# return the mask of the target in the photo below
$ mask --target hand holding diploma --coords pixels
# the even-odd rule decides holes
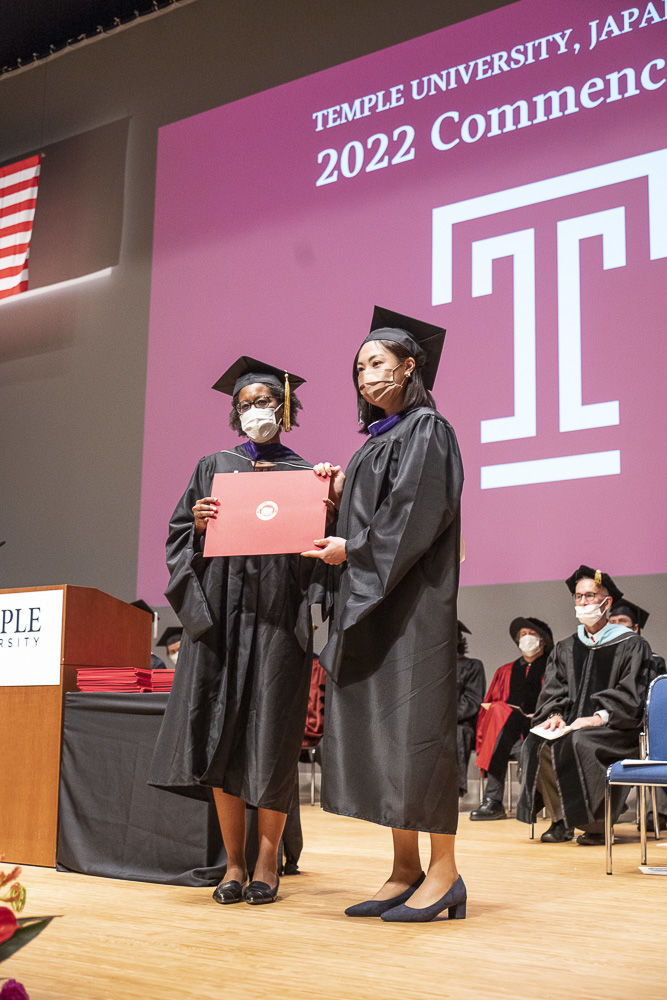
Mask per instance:
[[[205,533],[207,525],[209,519],[217,517],[218,509],[220,505],[220,500],[215,497],[205,497],[198,500],[192,508],[195,524],[195,536],[200,537]]]
[[[325,501],[327,504],[327,519],[332,521],[340,505],[345,477],[341,467],[327,462],[323,462],[315,465],[313,470],[318,477],[329,480],[329,494]]]

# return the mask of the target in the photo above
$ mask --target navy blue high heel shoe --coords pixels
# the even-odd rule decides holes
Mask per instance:
[[[351,906],[344,910],[346,915],[354,917],[375,917],[380,916],[387,911],[400,905],[412,895],[424,880],[426,874],[422,873],[420,876],[407,890],[395,897],[384,900],[367,900]]]
[[[431,921],[447,908],[449,919],[464,919],[466,915],[467,889],[460,875],[449,890],[441,899],[427,907],[417,909],[401,904],[381,914],[381,920],[392,922],[424,922]]]

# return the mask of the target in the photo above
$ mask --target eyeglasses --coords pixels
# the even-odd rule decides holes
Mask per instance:
[[[275,398],[270,396],[261,396],[251,401],[246,401],[238,403],[235,406],[236,411],[241,415],[247,412],[250,408],[255,407],[262,409],[269,407],[277,402]]]
[[[574,596],[574,600],[575,604],[585,604],[601,602],[607,597],[598,592],[587,592],[585,593],[576,593]]]

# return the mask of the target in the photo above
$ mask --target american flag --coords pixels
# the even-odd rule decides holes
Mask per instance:
[[[41,157],[36,155],[26,159],[0,168],[0,299],[10,297],[26,290],[28,286],[28,256],[37,196]]]

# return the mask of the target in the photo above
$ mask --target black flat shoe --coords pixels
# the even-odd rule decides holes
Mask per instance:
[[[367,900],[351,906],[344,911],[347,916],[356,917],[378,917],[389,910],[404,903],[416,890],[421,885],[426,875],[422,872],[418,879],[406,890],[402,893],[389,899],[383,900]]]
[[[248,903],[254,905],[273,903],[276,899],[280,882],[279,877],[274,888],[270,888],[266,882],[252,880],[243,892],[243,898]]]
[[[566,827],[563,819],[552,823],[550,827],[541,835],[541,841],[548,843],[561,843],[573,840],[574,833],[573,829]]]
[[[576,837],[577,843],[583,846],[604,846],[605,842],[604,834],[598,833],[585,832]]]
[[[243,884],[236,880],[230,880],[228,881],[221,881],[213,892],[213,899],[217,902],[223,905],[237,903],[243,901],[244,897]]]
[[[469,818],[473,821],[482,821],[506,819],[507,817],[502,802],[485,798],[481,805],[475,810],[471,812]]]

